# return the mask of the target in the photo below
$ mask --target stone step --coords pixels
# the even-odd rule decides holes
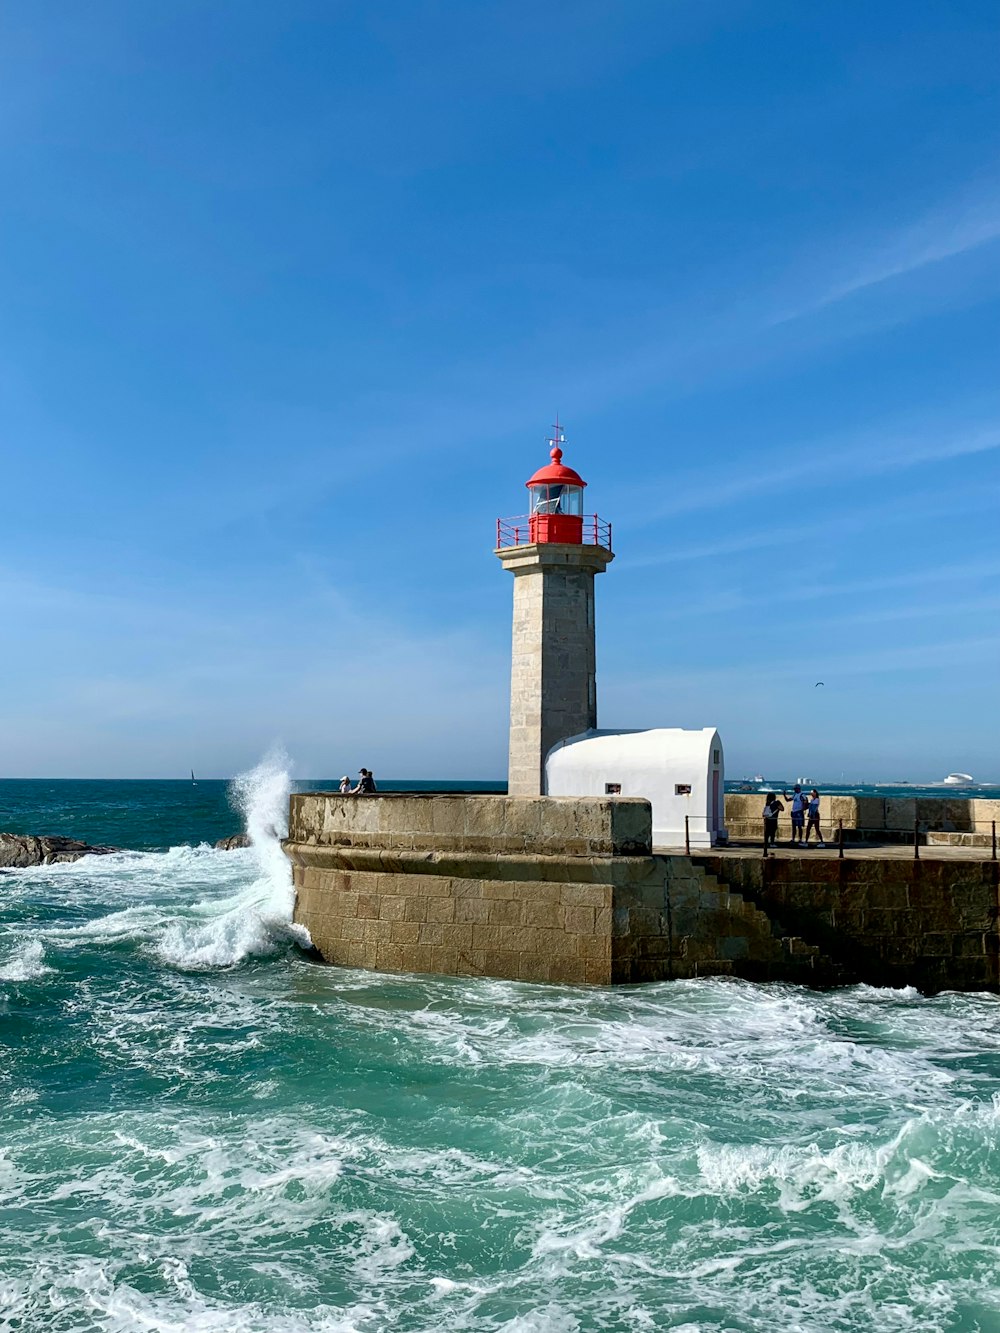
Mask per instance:
[[[770,916],[755,903],[740,892],[733,891],[728,884],[715,873],[706,870],[696,862],[690,861],[692,869],[700,880],[705,906],[710,910],[726,910],[745,921],[761,936],[771,936],[779,947],[786,967],[790,968],[793,977],[800,972],[813,983],[836,984],[843,971],[816,946],[797,936],[781,936]],[[714,975],[718,973],[717,961],[712,966]]]
[[[987,848],[992,846],[992,831],[942,831],[928,830],[925,836],[927,845],[936,846],[978,847]]]
[[[782,946],[789,964],[797,970],[801,968],[809,973],[811,981],[824,983],[828,985],[844,984],[848,979],[843,968],[823,953],[820,948],[797,936],[782,937]]]
[[[741,893],[729,890],[729,906],[732,911],[748,922],[753,922],[761,934],[771,934],[779,944],[786,964],[792,970],[792,974],[803,972],[802,980],[806,980],[806,973],[811,984],[839,985],[848,980],[845,970],[826,955],[820,947],[798,936],[780,934],[780,929],[768,913]],[[703,872],[706,878],[712,878],[725,893],[726,882],[717,875]]]

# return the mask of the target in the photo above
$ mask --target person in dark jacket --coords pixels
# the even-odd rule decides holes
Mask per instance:
[[[766,852],[769,846],[773,849],[776,844],[779,814],[785,809],[775,792],[767,793],[766,802],[763,811],[764,839],[764,851]]]
[[[373,777],[371,771],[366,768],[361,768],[359,772],[359,781],[353,790],[353,794],[374,794],[378,791]]]

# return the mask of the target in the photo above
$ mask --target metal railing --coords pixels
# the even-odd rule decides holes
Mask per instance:
[[[686,854],[690,856],[692,844],[692,835],[697,832],[708,836],[710,842],[720,829],[725,829],[724,822],[710,813],[701,814],[684,814],[684,845]],[[727,839],[723,838],[718,844],[712,843],[713,847],[726,845]],[[705,845],[702,841],[698,846],[702,847]]]
[[[816,830],[818,836],[815,840],[769,839],[766,829],[761,843],[763,859],[775,855],[778,850],[795,851],[803,848],[835,850],[839,859],[844,860],[846,851],[905,845],[911,846],[913,860],[921,860],[921,850],[954,848],[969,853],[981,852],[984,860],[998,861],[998,843],[997,820],[971,821],[970,827],[961,829],[937,829],[928,827],[926,820],[915,819],[911,830],[900,828],[890,830],[883,827],[845,826],[842,818],[837,820],[833,836],[826,841],[822,840],[822,822]],[[944,841],[949,836],[977,835],[984,834],[982,841],[968,843]],[[741,846],[741,839],[732,839],[730,845]],[[788,832],[787,823],[783,823],[782,835]]]
[[[533,544],[530,533],[531,515],[522,515],[509,518],[498,518],[497,523],[496,547],[501,548]],[[582,544],[598,546],[612,550],[612,525],[595,514],[582,515]]]

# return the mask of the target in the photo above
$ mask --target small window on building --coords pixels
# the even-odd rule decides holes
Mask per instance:
[[[713,749],[713,763],[717,766],[720,762],[720,751],[717,749]]]
[[[691,784],[682,784],[680,783],[675,785],[675,795],[680,796],[690,795],[692,790]]]
[[[621,783],[605,783],[605,794],[610,795],[621,795]]]

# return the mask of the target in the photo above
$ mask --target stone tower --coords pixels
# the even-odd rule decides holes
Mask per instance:
[[[496,555],[514,577],[508,790],[512,796],[544,795],[545,755],[560,741],[597,726],[594,579],[612,559],[610,526],[593,515],[583,516],[583,478],[561,463],[564,437],[557,421],[548,465],[529,478],[530,513],[526,518],[498,521]]]

